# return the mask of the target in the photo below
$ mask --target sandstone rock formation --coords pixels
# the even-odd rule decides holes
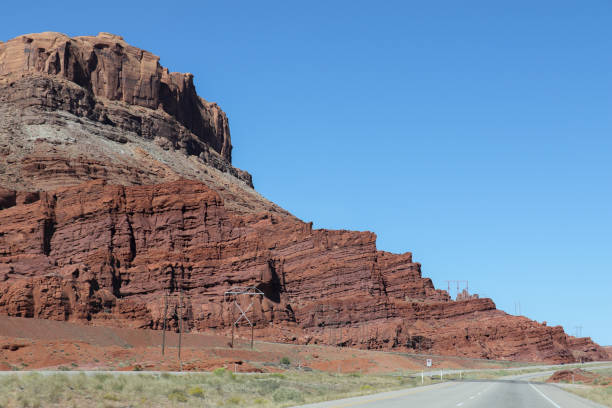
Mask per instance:
[[[466,294],[456,302],[426,279],[410,253],[398,255],[376,250],[376,236],[369,232],[316,230],[254,192],[249,174],[231,166],[231,148],[227,118],[218,107],[197,97],[191,75],[166,72],[154,55],[127,45],[120,37],[109,35],[70,38],[55,33],[21,36],[0,46],[0,313],[16,316],[87,322],[93,324],[160,329],[162,324],[163,294],[183,292],[185,324],[188,329],[227,331],[233,321],[232,306],[223,292],[236,285],[256,286],[266,295],[256,299],[252,311],[258,337],[300,343],[323,343],[356,347],[521,360],[573,361],[577,358],[602,359],[606,353],[590,340],[568,337],[561,327],[548,327],[523,317],[514,317],[497,310],[493,301]],[[170,303],[170,327],[179,325],[176,304]]]
[[[49,106],[55,109],[63,107],[67,112],[73,107],[75,114],[87,116],[96,115],[103,121],[112,121],[104,111],[93,112],[91,102],[87,100],[92,96],[97,100],[121,101],[129,105],[164,111],[198,138],[189,138],[181,134],[180,145],[190,153],[198,155],[203,150],[200,142],[204,142],[227,160],[231,161],[231,143],[227,118],[218,106],[199,98],[196,93],[191,74],[170,73],[159,64],[159,57],[125,43],[122,37],[102,32],[96,37],[80,37],[70,38],[60,33],[42,33],[18,37],[0,46],[0,75],[11,77],[16,81],[9,83],[9,87],[15,88],[22,77],[38,73],[68,80],[86,90],[73,96],[63,95],[61,87],[54,88],[48,83],[38,83],[39,88],[32,88],[30,82],[16,94],[9,95],[16,99],[41,96]],[[150,137],[158,134],[167,137],[185,130],[180,128],[166,129],[155,123],[143,123],[136,117],[120,122],[125,126],[136,129]]]

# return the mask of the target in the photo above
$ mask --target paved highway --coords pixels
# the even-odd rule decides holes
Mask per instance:
[[[529,382],[529,378],[543,375],[543,373],[517,376],[505,379],[450,382],[415,388],[327,402],[301,406],[300,408],[400,408],[412,407],[441,408],[595,408],[604,408],[603,406],[584,399],[564,391],[555,385]]]

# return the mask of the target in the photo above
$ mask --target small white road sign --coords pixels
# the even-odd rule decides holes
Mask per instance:
[[[426,361],[426,365],[427,367],[431,367],[432,365],[432,359],[427,359]]]

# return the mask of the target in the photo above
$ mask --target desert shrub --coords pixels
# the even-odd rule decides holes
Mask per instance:
[[[109,379],[113,377],[109,374],[101,373],[103,374],[96,374],[92,377],[96,380],[100,382],[104,382]]]
[[[23,408],[39,408],[42,406],[40,401],[36,399],[32,399],[29,397],[20,395],[18,398],[19,406]]]
[[[408,384],[415,385],[414,379],[407,377],[398,377],[398,383],[401,385],[406,385]]]
[[[225,401],[225,404],[228,405],[241,405],[242,401],[243,400],[239,397],[237,396],[233,396],[231,397]]]
[[[126,378],[123,376],[115,376],[112,381],[109,383],[112,390],[116,392],[122,392],[126,384]]]
[[[283,365],[287,366],[290,365],[290,359],[287,357],[282,357],[280,360],[280,364]]]
[[[78,375],[71,377],[70,382],[71,386],[75,389],[82,390],[86,389],[90,381],[84,373],[79,373]]]
[[[274,380],[265,379],[263,380],[257,381],[256,386],[256,388],[259,394],[264,395],[269,395],[280,387],[280,383],[279,382]]]
[[[46,377],[30,377],[26,380],[34,381],[31,386],[36,392],[38,396],[51,403],[56,403],[60,401],[70,382],[68,377],[62,373],[57,375],[53,375]]]
[[[236,379],[236,375],[229,370],[223,367],[221,367],[214,370],[213,371],[213,375],[217,377],[231,379],[231,380],[235,380]]]
[[[103,395],[103,399],[110,401],[119,401],[120,399],[119,397],[114,394],[110,393],[107,393]]]
[[[63,394],[62,389],[62,387],[59,387],[55,386],[57,387],[51,387],[44,393],[45,395],[45,400],[46,400],[51,403],[59,403]]]
[[[19,403],[19,407],[26,408],[40,408],[41,406],[41,402],[35,397],[31,395],[27,395],[27,394],[23,392],[17,396],[17,402]]]
[[[223,367],[220,367],[213,370],[213,374],[217,376],[224,376],[228,371],[227,369]]]
[[[0,387],[5,388],[10,388],[8,389],[14,388],[16,384],[19,380],[19,377],[15,375],[6,375],[4,376],[0,376]]]
[[[189,389],[188,392],[189,395],[194,397],[203,398],[204,396],[204,392],[202,388],[198,386],[196,386]]]
[[[128,389],[130,394],[141,394],[144,392],[147,381],[146,379],[140,378],[140,376],[137,377],[139,378],[130,378],[130,380],[128,383]]]
[[[304,399],[301,393],[294,389],[285,387],[281,387],[273,393],[272,397],[274,401],[279,403],[292,401],[295,402],[302,402]]]
[[[169,400],[179,402],[187,402],[188,400],[187,396],[185,394],[182,390],[177,389],[173,389],[167,396]]]

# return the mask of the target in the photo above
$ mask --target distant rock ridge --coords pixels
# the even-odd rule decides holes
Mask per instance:
[[[230,165],[232,148],[227,116],[217,104],[208,102],[197,95],[192,74],[172,73],[160,65],[158,56],[127,44],[122,37],[106,33],[71,38],[61,33],[48,32],[24,35],[0,44],[0,77],[4,77],[4,85],[13,88],[11,101],[20,101],[60,109],[104,123],[113,123],[124,129],[136,132],[146,137],[165,137],[177,148],[190,155],[210,156],[209,147]],[[124,112],[106,101],[122,102],[133,107],[161,112],[159,113],[134,109]],[[87,92],[82,91],[53,79],[64,79],[77,85]],[[181,127],[167,121],[163,114],[175,120]],[[237,177],[248,178],[245,174],[235,171]]]

